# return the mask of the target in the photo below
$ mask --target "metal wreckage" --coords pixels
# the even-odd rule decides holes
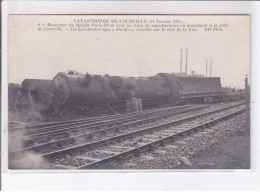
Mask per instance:
[[[145,108],[149,108],[161,106],[170,106],[178,104],[197,103],[203,103],[220,102],[223,98],[224,94],[221,86],[220,77],[210,77],[198,76],[193,73],[191,75],[171,73],[159,73],[153,76],[147,77],[126,77],[103,75],[81,74],[75,71],[69,70],[69,71],[58,73],[52,80],[26,79],[21,83],[21,87],[16,93],[13,104],[14,109],[18,108],[29,107],[34,111],[37,118],[42,119],[42,114],[55,112],[60,118],[62,110],[76,106],[83,110],[91,112],[98,110],[108,110],[114,113],[123,112],[139,111]]]

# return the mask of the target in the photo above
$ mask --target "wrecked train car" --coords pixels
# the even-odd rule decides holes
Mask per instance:
[[[14,103],[11,105],[13,110],[15,110],[18,108],[28,108],[32,110],[37,118],[42,119],[40,114],[39,111],[42,111],[49,108],[51,106],[52,100],[52,95],[50,91],[51,84],[51,80],[33,79],[26,79],[21,83],[21,87],[17,90],[15,96],[14,94],[14,99],[15,99]]]
[[[47,112],[55,112],[59,114],[64,108],[73,107],[79,107],[85,110],[110,109],[110,110],[119,109],[126,110],[129,100],[134,98],[142,100],[141,101],[143,109],[161,105],[170,105],[190,103],[208,103],[221,101],[223,94],[219,77],[212,77],[208,78],[187,76],[185,77],[167,73],[159,73],[154,76],[146,77],[124,77],[104,75],[81,74],[75,71],[67,71],[59,73],[51,80],[43,80],[27,79],[22,82],[20,91],[27,100],[28,105],[36,112],[39,118],[41,117],[39,112],[44,112],[43,109]]]
[[[80,74],[74,71],[68,71],[63,73],[58,73],[54,78],[52,82],[51,89],[53,96],[53,104],[63,107],[78,104],[83,104],[91,108],[101,106],[107,106],[110,102],[119,104],[121,102],[134,97],[141,99],[145,103],[158,102],[171,103],[175,103],[179,100],[180,94],[180,81],[176,76],[168,74],[159,74],[149,77],[122,77],[105,75],[105,76],[85,74]]]
[[[181,100],[183,101],[187,101],[191,103],[206,103],[217,102],[221,102],[224,94],[223,93],[221,84],[220,79],[220,77],[182,77],[180,78],[179,78],[182,84],[180,94],[181,92]]]
[[[123,101],[128,100],[133,97],[141,99],[144,104],[154,103],[161,104],[177,104],[183,102],[193,102],[204,103],[217,102],[221,101],[223,94],[219,77],[179,77],[174,74],[162,73],[156,74],[155,76],[145,77],[122,77],[105,75],[105,76],[85,74],[80,74],[74,71],[69,71],[62,73],[58,73],[54,78],[52,82],[51,91],[53,95],[53,103],[61,107],[64,106],[79,104],[83,104],[91,108],[101,106],[106,106],[111,102],[115,104],[119,104]]]

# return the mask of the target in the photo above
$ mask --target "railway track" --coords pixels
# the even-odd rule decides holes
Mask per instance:
[[[118,125],[113,126],[109,125],[109,127],[96,130],[89,128],[81,128],[77,129],[73,128],[72,130],[62,129],[58,131],[52,131],[51,133],[47,133],[45,137],[41,134],[40,138],[44,138],[46,140],[42,143],[38,143],[37,145],[31,143],[28,147],[26,144],[28,145],[28,141],[33,143],[34,139],[29,138],[38,138],[37,135],[31,136],[21,139],[23,144],[23,149],[15,151],[10,153],[10,156],[17,154],[21,154],[25,152],[31,151],[43,154],[51,151],[48,151],[53,149],[57,150],[70,146],[84,142],[90,142],[95,140],[95,136],[100,136],[104,137],[110,132],[116,132],[116,134],[120,133],[119,131],[121,127],[125,130],[129,130],[130,127],[136,127],[140,125],[146,124],[150,122],[156,122],[157,120],[164,119],[171,116],[175,115],[179,115],[184,113],[198,111],[209,106],[197,106],[193,107],[185,106],[184,107],[172,109],[172,110],[163,111],[163,113],[150,114],[149,116],[143,117],[135,117],[135,120],[127,122],[124,120]],[[66,137],[56,140],[52,137],[56,137],[63,133],[67,136]],[[69,133],[69,137],[65,134]]]
[[[69,161],[74,161],[73,165],[69,166],[57,165],[57,167],[68,169],[100,169],[98,168],[106,169],[112,167],[108,167],[111,162],[115,161],[126,162],[133,156],[139,156],[143,153],[148,154],[146,153],[152,152],[158,149],[160,150],[160,146],[165,146],[169,143],[174,142],[180,146],[185,145],[185,138],[189,139],[189,135],[200,132],[200,134],[205,133],[204,131],[209,127],[217,123],[235,116],[244,112],[244,110],[240,110],[242,111],[237,111],[223,116],[207,122],[203,123],[199,125],[189,126],[185,129],[186,128],[176,128],[176,133],[171,133],[171,135],[163,138],[154,139],[153,141],[145,143],[137,147],[131,147],[121,152],[118,150],[109,156],[102,158],[96,160],[91,162],[80,164],[76,159],[88,159],[80,156],[75,156],[69,159]],[[105,148],[101,148],[97,151],[101,151]],[[74,166],[79,164],[80,165],[75,168]],[[109,147],[106,148],[108,149],[112,148],[112,146]],[[116,165],[116,163],[113,164]]]
[[[117,136],[110,137],[89,143],[85,143],[61,150],[41,154],[36,157],[43,157],[52,163],[56,165],[55,168],[81,169],[82,168],[95,168],[107,162],[137,153],[149,149],[154,146],[177,138],[177,137],[194,132],[224,119],[231,117],[244,111],[244,105],[236,104],[236,105],[196,114],[191,116],[187,116],[183,118],[170,121],[148,127],[144,127],[140,129],[126,133],[115,135]],[[22,160],[14,162],[16,164],[20,162],[25,162],[30,159],[35,159],[33,158],[26,158]]]
[[[160,110],[149,111],[135,112],[130,113],[120,114],[106,116],[90,117],[92,118],[80,119],[72,120],[53,122],[45,123],[34,125],[26,125],[22,127],[17,127],[9,128],[9,131],[14,132],[19,132],[22,130],[23,132],[27,132],[31,130],[45,130],[51,128],[51,129],[55,129],[55,127],[62,127],[75,125],[85,123],[89,123],[101,121],[110,121],[128,117],[140,115],[151,114],[158,112],[161,112],[169,110],[187,107],[191,106],[189,105],[185,105],[183,106],[171,107],[162,109]]]
[[[22,135],[26,135],[26,133],[30,134],[32,132],[43,131],[54,130],[58,128],[69,126],[75,126],[75,125],[87,123],[87,124],[94,123],[100,123],[101,120],[103,122],[101,123],[114,121],[127,118],[139,116],[152,114],[166,111],[171,110],[189,107],[189,105],[184,105],[186,106],[180,106],[167,108],[159,110],[150,111],[146,111],[129,113],[115,115],[96,117],[88,118],[84,119],[70,120],[66,121],[52,122],[34,125],[27,125],[22,127],[10,128],[8,129],[12,138],[14,138],[18,135],[22,133],[24,134]]]
[[[189,106],[187,105],[185,106],[181,106],[168,108],[157,111],[141,112],[130,113],[119,115],[115,115],[104,117],[75,120],[58,122],[49,123],[37,125],[32,125],[27,127],[29,128],[21,127],[22,128],[9,129],[10,133],[9,135],[9,139],[18,139],[16,138],[20,136],[24,136],[43,135],[52,132],[58,131],[62,129],[66,130],[73,129],[76,127],[93,127],[100,128],[104,126],[110,126],[114,124],[116,124],[120,122],[124,122],[135,119],[137,117],[142,117],[149,116],[154,114],[158,114],[169,111],[174,111],[178,109],[188,108]]]

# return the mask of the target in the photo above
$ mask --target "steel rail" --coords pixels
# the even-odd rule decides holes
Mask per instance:
[[[156,130],[159,128],[164,127],[168,127],[188,121],[211,114],[217,113],[223,111],[239,106],[240,105],[234,105],[232,106],[223,108],[212,111],[209,111],[204,113],[191,116],[185,118],[167,122],[162,124],[160,124],[150,127],[146,127],[142,129],[133,131],[134,132],[127,133],[120,135],[97,141],[92,142],[90,143],[79,145],[74,147],[53,152],[47,154],[43,154],[42,156],[47,157],[55,157],[60,155],[64,155],[67,152],[72,152],[79,151],[83,149],[90,148],[94,146],[98,146],[115,141],[116,140],[128,138],[128,137],[144,133],[149,131]]]
[[[142,119],[136,118],[139,120],[137,120],[122,124],[118,126],[111,127],[104,129],[99,130],[92,132],[66,138],[52,142],[46,143],[41,144],[36,146],[28,147],[24,149],[18,150],[10,153],[11,155],[19,153],[19,154],[24,153],[29,151],[40,152],[41,149],[48,148],[48,146],[52,148],[56,146],[57,147],[61,147],[63,143],[71,142],[71,144],[76,143],[76,139],[78,141],[89,140],[89,138],[95,136],[93,135],[103,134],[108,132],[120,130],[118,129],[123,128],[128,128],[132,126],[135,126],[139,124],[143,124],[145,122],[149,122],[161,119],[167,117],[172,116],[172,112],[167,112],[162,115],[149,117],[147,118]],[[206,106],[199,106],[201,107],[196,107],[182,110],[174,113],[179,115],[188,112],[192,112],[208,107]]]
[[[125,157],[130,157],[128,156],[139,154],[140,152],[149,151],[153,147],[163,145],[171,141],[171,142],[175,140],[177,138],[181,136],[184,136],[197,131],[202,130],[204,130],[200,128],[204,128],[210,125],[212,125],[218,122],[229,118],[239,114],[245,111],[245,109],[241,109],[243,110],[236,111],[232,113],[223,116],[210,121],[193,127],[176,133],[169,136],[152,142],[123,152],[115,155],[104,158],[99,160],[79,167],[75,167],[74,169],[83,169],[96,168],[99,166],[115,160],[117,159],[121,159]]]
[[[117,125],[117,126],[123,123],[133,121],[137,119],[137,116],[132,118],[127,118],[124,120],[119,121],[115,122],[107,123],[103,125],[101,124],[96,125],[98,126],[91,126],[93,125],[87,126],[83,126],[71,127],[63,128],[49,132],[44,132],[36,134],[23,137],[23,136],[20,137],[15,139],[11,138],[9,140],[11,143],[16,141],[23,142],[25,143],[23,144],[35,144],[35,142],[44,140],[45,141],[50,141],[54,138],[61,135],[65,138],[69,137],[74,133],[82,131],[85,133],[88,131],[95,131]],[[141,117],[138,117],[139,118],[148,118],[152,116],[161,115],[165,115],[165,113],[163,112],[158,112],[160,113],[156,113],[149,115],[145,115]],[[166,111],[167,114],[177,113],[181,111],[177,109],[174,109]],[[189,109],[189,107],[184,107],[181,110]],[[200,107],[208,107],[204,105]]]
[[[115,119],[128,116],[133,116],[139,113],[140,114],[148,114],[160,111],[164,111],[178,108],[187,107],[191,105],[185,105],[183,106],[178,106],[166,108],[159,110],[149,111],[135,112],[127,113],[116,115],[102,116],[98,116],[90,118],[82,119],[78,119],[65,121],[51,122],[41,124],[33,125],[27,125],[22,127],[10,128],[9,129],[10,131],[21,130],[40,129],[46,129],[50,126],[67,126],[67,124],[70,125],[74,123],[78,123],[87,122],[94,122],[102,120],[102,121],[106,120]]]
[[[63,126],[51,126],[44,128],[36,129],[23,132],[22,130],[22,136],[28,134],[28,136],[33,135],[42,135],[47,133],[51,131],[55,131],[55,129],[59,130],[62,127],[67,126],[66,130],[67,129],[74,129],[75,125],[77,127],[87,127],[94,126],[98,127],[103,124],[103,125],[107,124],[111,124],[112,122],[116,123],[121,121],[124,120],[136,118],[138,116],[148,116],[151,114],[155,114],[167,111],[175,110],[177,109],[190,107],[187,104],[186,106],[176,107],[164,109],[157,111],[149,113],[143,112],[144,113],[140,112],[134,113],[130,116],[126,116],[119,118],[109,120],[88,122],[79,123],[67,124]],[[21,134],[21,132],[14,132],[10,134],[10,139],[14,139]]]
[[[157,125],[150,127],[146,127],[142,129],[116,136],[89,143],[74,146],[70,148],[67,148],[62,150],[51,152],[46,154],[42,154],[38,156],[31,158],[25,158],[21,160],[14,162],[10,164],[14,164],[35,158],[42,157],[49,159],[58,157],[64,155],[68,153],[73,153],[90,148],[107,144],[115,141],[127,139],[127,138],[132,137],[139,134],[143,134],[149,132],[160,129],[161,128],[168,127],[187,121],[212,114],[227,110],[239,106],[238,104],[236,105],[230,106],[218,109],[213,111],[209,111],[204,113],[191,116],[185,118],[172,121]]]
[[[67,128],[59,128],[56,130],[54,129],[58,127],[52,128],[51,127],[49,131],[47,130],[44,131],[34,130],[33,134],[31,131],[29,135],[24,134],[26,133],[21,134],[19,133],[13,134],[9,134],[9,139],[11,143],[14,139],[24,140],[27,139],[27,140],[31,138],[35,135],[36,136],[42,136],[43,140],[45,138],[44,135],[51,134],[53,131],[53,133],[69,131],[70,130],[80,129],[84,127],[94,127],[90,129],[98,128],[96,130],[106,127],[109,127],[113,125],[113,121],[115,125],[116,124],[124,121],[121,121],[125,119],[124,123],[125,122],[131,120],[135,120],[136,116],[139,116],[136,114],[134,114],[134,116],[118,119],[110,120],[99,122],[83,124],[84,125],[70,126],[69,123]],[[164,109],[157,111],[153,111],[150,113],[141,114],[144,116],[152,114],[154,114],[167,111],[176,110],[176,109],[190,107],[186,105],[187,106],[176,107]],[[70,136],[68,132],[66,137]],[[242,103],[237,103],[240,104],[244,104]],[[41,142],[41,137],[40,140]]]

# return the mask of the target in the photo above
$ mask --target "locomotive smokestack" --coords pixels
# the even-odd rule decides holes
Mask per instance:
[[[180,64],[180,74],[182,74],[182,49],[181,47],[181,51]]]
[[[207,73],[208,69],[207,71],[208,65],[208,59],[206,59],[206,76],[207,78]]]
[[[211,78],[212,68],[212,58],[211,58],[210,71],[210,76]]]
[[[187,74],[188,70],[187,72],[187,67],[188,55],[188,49],[186,47],[186,76]]]

